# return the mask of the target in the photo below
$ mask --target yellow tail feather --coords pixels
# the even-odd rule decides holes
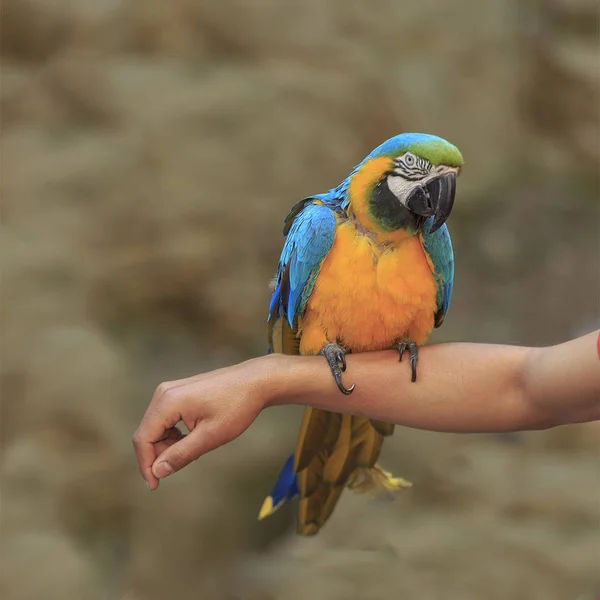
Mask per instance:
[[[375,492],[382,491],[393,492],[412,487],[412,483],[402,478],[393,477],[392,474],[384,470],[377,463],[371,468],[367,469],[361,468],[354,471],[348,480],[347,487],[356,493],[360,494],[368,492]]]
[[[269,516],[278,510],[282,506],[284,502],[283,500],[278,503],[274,506],[273,503],[273,499],[271,496],[267,496],[264,501],[259,512],[258,519],[259,521]]]

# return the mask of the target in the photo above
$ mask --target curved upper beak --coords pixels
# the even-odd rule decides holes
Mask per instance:
[[[412,212],[418,215],[427,217],[434,216],[434,219],[430,229],[430,233],[437,231],[447,220],[452,210],[455,198],[456,184],[456,172],[448,172],[426,182],[424,186],[419,185],[414,188],[409,195],[406,201],[406,207]]]

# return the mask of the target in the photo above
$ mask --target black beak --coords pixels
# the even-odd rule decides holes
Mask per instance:
[[[452,210],[455,198],[456,182],[456,173],[448,173],[429,181],[425,186],[417,186],[411,193],[407,199],[406,206],[410,211],[418,215],[427,217],[434,216],[434,219],[430,229],[430,233],[437,231],[447,220]]]

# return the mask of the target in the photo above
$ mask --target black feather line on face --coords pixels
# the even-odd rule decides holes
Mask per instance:
[[[426,173],[414,171],[414,172],[403,171],[401,174],[395,171],[390,173],[390,175],[396,177],[400,177],[405,180],[413,182],[415,181],[419,181],[425,177]]]
[[[401,229],[414,233],[420,229],[424,222],[425,218],[411,212],[404,206],[400,202],[390,189],[388,183],[387,176],[375,186],[370,199],[368,211],[371,220],[385,231],[393,231]]]

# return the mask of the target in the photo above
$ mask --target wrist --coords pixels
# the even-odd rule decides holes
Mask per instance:
[[[297,398],[302,396],[306,393],[305,389],[308,378],[302,373],[305,362],[301,357],[281,354],[271,354],[254,359],[257,363],[252,367],[254,384],[261,403],[261,410],[268,407],[295,404]]]

